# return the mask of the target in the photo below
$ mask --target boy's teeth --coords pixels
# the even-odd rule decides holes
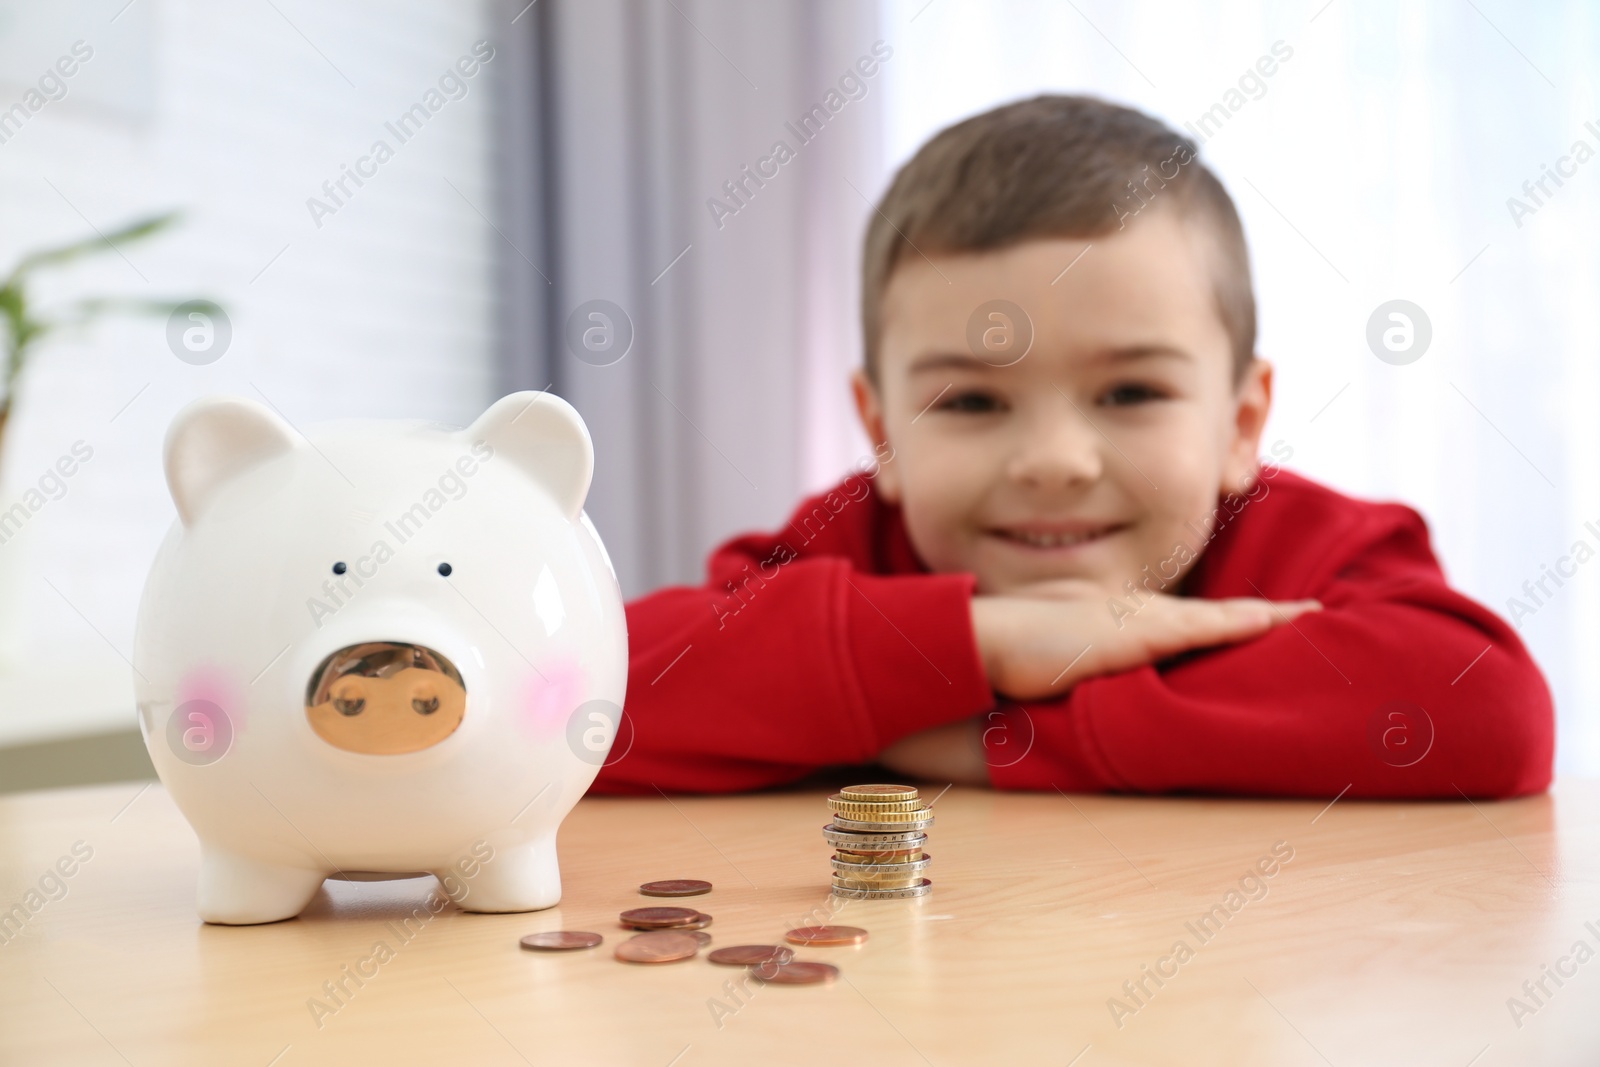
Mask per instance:
[[[1043,534],[1018,531],[1011,535],[1024,542],[1037,547],[1059,547],[1076,544],[1090,539],[1097,535],[1095,532],[1075,534]]]

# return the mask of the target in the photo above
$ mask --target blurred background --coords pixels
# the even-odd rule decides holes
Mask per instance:
[[[1526,6],[1503,0],[1184,3],[811,0],[390,0],[9,0],[0,4],[0,305],[10,332],[0,467],[0,791],[151,775],[135,726],[129,656],[144,573],[175,514],[161,475],[161,439],[174,412],[198,395],[234,392],[269,404],[296,426],[343,416],[426,418],[463,426],[505,391],[548,387],[576,404],[595,436],[598,469],[588,507],[630,596],[700,577],[706,550],[735,531],[778,526],[802,494],[832,483],[869,450],[854,422],[845,376],[859,361],[859,249],[866,218],[896,168],[936,129],[993,105],[1045,91],[1086,91],[1140,107],[1193,135],[1241,209],[1255,264],[1263,356],[1278,365],[1276,406],[1265,437],[1292,447],[1290,466],[1356,495],[1405,501],[1425,515],[1451,581],[1517,622],[1557,693],[1560,773],[1600,773],[1600,563],[1600,365],[1596,359],[1600,13],[1580,0]],[[1400,299],[1417,338],[1405,362],[1381,358],[1368,337]],[[744,175],[781,140],[794,155],[759,185]]]

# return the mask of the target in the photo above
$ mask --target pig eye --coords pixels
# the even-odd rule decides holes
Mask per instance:
[[[441,562],[438,566],[437,570],[440,575],[448,577],[452,572],[452,566],[447,562]]]
[[[336,709],[343,715],[348,717],[360,714],[364,707],[364,699],[357,699],[335,698],[333,702]]]
[[[347,567],[343,560],[333,563],[332,570],[334,574],[339,575],[346,573]]]
[[[439,699],[436,697],[432,697],[425,700],[419,698],[413,699],[411,703],[414,711],[422,715],[430,715],[437,711],[439,704]]]

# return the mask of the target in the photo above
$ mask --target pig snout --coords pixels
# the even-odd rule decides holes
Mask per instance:
[[[385,755],[415,752],[435,745],[455,731],[464,717],[466,695],[464,683],[458,670],[445,656],[425,646],[403,642],[378,641],[347,646],[328,655],[313,673],[307,686],[306,715],[314,731],[325,741],[341,749],[366,754]]]

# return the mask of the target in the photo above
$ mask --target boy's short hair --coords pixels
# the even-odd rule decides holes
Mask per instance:
[[[1096,237],[1118,230],[1143,206],[1168,207],[1209,229],[1216,253],[1213,271],[1218,314],[1231,340],[1235,385],[1255,356],[1256,313],[1247,248],[1235,205],[1215,175],[1198,161],[1196,143],[1142,112],[1087,96],[1048,94],[1002,106],[954,124],[935,135],[900,169],[869,221],[864,244],[862,310],[866,375],[876,385],[883,297],[895,266],[905,255],[974,252],[1000,248],[1036,237]]]

